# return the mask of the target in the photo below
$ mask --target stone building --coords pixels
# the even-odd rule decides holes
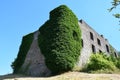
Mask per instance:
[[[104,53],[109,55],[110,53],[111,55],[110,45],[107,39],[104,38],[103,35],[100,35],[87,24],[82,20],[81,19],[78,23],[80,26],[80,28],[82,32],[82,48],[81,53],[77,66],[79,67],[83,67],[85,65],[89,58],[92,53],[102,52],[106,52]],[[22,65],[20,69],[20,71],[25,72],[23,73],[31,76],[50,76],[51,74],[51,72],[47,67],[45,63],[45,58],[43,54],[42,54],[40,49],[38,45],[38,36],[40,33],[38,29],[37,31],[36,31],[32,34],[34,34],[33,36],[33,40],[31,44],[30,48],[27,53],[26,57],[23,64]],[[116,58],[117,56],[117,52],[113,47],[113,51]]]
[[[82,43],[82,47],[80,59],[78,63],[78,66],[84,66],[86,62],[87,62],[89,58],[91,53],[99,53],[103,52],[108,55],[111,54],[110,44],[109,44],[108,40],[103,37],[103,35],[100,35],[85,22],[86,21],[80,20],[79,22],[80,28],[82,32],[82,41],[81,39]],[[117,56],[117,52],[113,47],[114,52],[113,50],[114,54],[114,56],[117,57],[118,55]]]
[[[21,73],[26,75],[35,76],[50,76],[55,68],[64,68],[57,71],[63,70],[65,71],[71,69],[75,62],[77,58],[79,58],[78,62],[76,62],[77,66],[81,68],[86,64],[89,59],[91,54],[94,54],[103,52],[108,55],[112,54],[116,57],[118,56],[117,53],[117,51],[109,44],[108,40],[103,37],[103,35],[100,35],[86,23],[82,20],[78,21],[75,15],[67,6],[63,5],[62,5],[50,12],[49,20],[48,20],[40,27],[42,28],[38,30],[23,37],[21,46],[19,51],[17,57],[13,63],[12,66],[14,70],[14,73]],[[78,52],[79,48],[81,48],[80,45],[81,44],[82,47],[81,52]],[[76,32],[80,29],[82,33]],[[80,35],[82,35],[81,38],[81,43],[78,42],[80,42]],[[80,57],[79,55],[77,56],[78,53],[81,53]],[[51,58],[55,58],[55,61],[54,63],[53,61],[54,59]],[[54,40],[50,39],[48,38],[53,38]],[[63,52],[58,50],[62,50],[63,48]],[[63,66],[61,67],[55,67],[57,66]],[[49,64],[47,63],[52,63],[53,62],[53,64]],[[49,34],[51,33],[56,33],[54,34]],[[71,39],[69,42],[68,40],[71,38]],[[68,49],[65,51],[66,47]],[[53,67],[53,69],[52,69],[49,67]],[[58,34],[57,31],[60,31]],[[46,53],[45,50],[48,50]],[[68,60],[68,64],[66,64],[67,62]],[[54,42],[55,41],[55,44],[53,44]],[[57,42],[60,41],[60,43]],[[45,45],[45,47],[42,46]],[[44,54],[42,53],[43,51],[44,53]],[[48,55],[49,53],[50,55],[50,56]],[[41,27],[46,27],[44,28]],[[72,29],[69,28],[74,28]],[[67,29],[65,30],[62,29]],[[51,44],[48,43],[53,43]],[[45,48],[44,50],[42,49]],[[77,50],[75,51],[72,50]],[[52,55],[50,54],[53,53]],[[64,66],[65,68],[62,67]],[[65,66],[70,66],[68,67]],[[69,32],[70,30],[70,34]],[[46,40],[45,38],[46,36]],[[43,45],[42,43],[43,41]],[[46,56],[47,54],[47,58]]]

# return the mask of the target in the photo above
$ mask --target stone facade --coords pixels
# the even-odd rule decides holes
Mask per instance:
[[[110,45],[107,39],[104,38],[103,35],[100,35],[94,30],[86,23],[82,20],[81,19],[78,23],[82,32],[82,47],[81,54],[79,58],[78,64],[76,64],[80,67],[83,67],[85,65],[89,58],[91,54],[91,53],[104,52],[108,55],[111,54],[110,49]],[[34,34],[34,39],[28,52],[24,62],[21,68],[21,72],[22,71],[26,72],[24,73],[31,76],[50,76],[51,74],[51,72],[47,67],[45,63],[45,58],[41,52],[39,47],[38,44],[38,36],[40,33],[39,31],[35,31]],[[117,57],[118,55],[117,56],[117,51],[114,49],[115,56]]]
[[[23,64],[21,69],[23,69],[21,70],[25,72],[25,74],[32,76],[48,76],[52,73],[51,72],[47,67],[45,63],[45,58],[41,52],[39,47],[38,44],[38,35],[40,34],[39,31],[35,31],[37,32],[34,32],[34,39],[28,52],[25,60]]]
[[[82,46],[81,55],[79,59],[80,59],[78,63],[78,67],[79,65],[81,67],[85,65],[89,58],[91,54],[92,53],[96,53],[103,52],[108,55],[111,54],[110,47],[110,45],[107,39],[104,38],[103,35],[100,35],[85,22],[86,21],[80,20],[79,22],[80,28],[82,32]],[[116,54],[114,54],[117,58],[118,54],[117,56],[117,52],[114,48],[114,53]]]

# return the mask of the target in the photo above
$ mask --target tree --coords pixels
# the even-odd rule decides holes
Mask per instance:
[[[114,0],[110,3],[112,3],[112,7],[109,9],[108,9],[111,13],[112,10],[117,8],[120,4],[120,0]],[[119,13],[116,13],[112,15],[116,18],[119,19],[119,23],[120,21],[120,14]]]
[[[120,3],[120,0],[112,0],[114,1],[110,3],[112,3],[112,7],[108,10],[111,11],[117,7]]]

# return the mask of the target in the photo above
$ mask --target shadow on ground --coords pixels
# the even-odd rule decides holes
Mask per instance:
[[[16,78],[45,78],[43,79],[50,78],[55,76],[57,75],[54,75],[46,77],[41,77],[29,76],[24,75],[20,74],[8,74],[4,75],[0,75],[0,80],[3,80],[8,79],[6,80],[11,79],[16,80]]]
[[[19,74],[6,74],[8,75],[4,75],[0,76],[0,80],[9,79],[17,78],[21,78],[22,77],[23,78],[28,77],[30,76],[27,76]]]

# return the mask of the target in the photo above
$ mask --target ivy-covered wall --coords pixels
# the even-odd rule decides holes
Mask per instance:
[[[39,41],[39,46],[42,52],[42,53],[45,57],[45,61],[47,66],[52,72],[56,74],[57,73],[64,72],[72,69],[77,61],[80,55],[81,45],[81,31],[78,24],[78,20],[74,13],[66,6],[65,5],[61,5],[50,12],[50,18],[49,20],[45,22],[45,24],[40,27],[39,32],[40,30]]]
[[[110,55],[116,57],[120,56],[119,55],[118,53],[112,45],[109,45],[110,49]]]
[[[13,63],[12,62],[13,73],[19,73],[19,71],[22,65],[23,64],[26,57],[27,53],[30,48],[31,44],[33,40],[33,33],[31,33],[23,37],[21,45],[19,49],[19,51],[17,57]]]

